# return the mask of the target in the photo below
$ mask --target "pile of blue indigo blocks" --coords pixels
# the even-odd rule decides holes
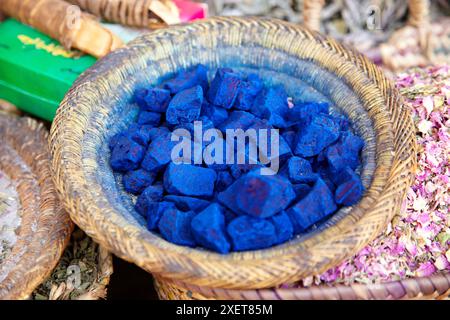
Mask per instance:
[[[227,68],[218,68],[210,83],[207,76],[208,70],[202,64],[189,69],[181,71],[161,84],[137,89],[134,96],[139,112],[135,121],[127,129],[115,135],[109,140],[110,164],[113,170],[121,174],[123,187],[126,191],[137,196],[135,210],[146,218],[148,229],[158,233],[166,240],[179,245],[204,248],[224,254],[229,252],[262,249],[283,243],[314,228],[342,207],[356,204],[363,196],[364,188],[357,170],[361,163],[361,151],[365,142],[353,132],[347,117],[330,115],[328,104],[322,102],[294,103],[281,85],[267,85],[257,74],[247,74]],[[260,169],[268,164],[257,163],[249,164],[204,163],[191,158],[192,162],[174,163],[172,151],[176,144],[171,133],[182,127],[192,133],[195,121],[201,121],[203,129],[216,128],[226,137],[226,129],[279,129],[279,171],[271,175],[262,175]],[[203,141],[191,141],[201,144],[201,151],[209,145]]]

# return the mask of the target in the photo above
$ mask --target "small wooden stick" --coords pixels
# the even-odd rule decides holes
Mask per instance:
[[[318,31],[320,30],[321,16],[321,11],[325,4],[325,0],[304,0],[303,13],[304,25],[312,30]]]

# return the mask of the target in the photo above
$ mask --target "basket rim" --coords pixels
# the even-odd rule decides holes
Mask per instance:
[[[450,272],[446,271],[436,273],[430,276],[422,277],[414,277],[397,280],[378,283],[372,283],[330,284],[322,284],[317,286],[294,288],[275,288],[248,290],[242,289],[231,289],[202,287],[188,284],[181,281],[173,281],[155,278],[155,287],[159,295],[165,288],[174,287],[182,291],[189,291],[194,294],[200,294],[202,299],[261,300],[350,300],[362,299],[366,300],[370,299],[383,300],[393,299],[398,300],[402,299],[445,298],[450,295]]]
[[[21,224],[17,236],[17,240],[12,249],[0,266],[3,270],[5,276],[0,283],[0,299],[26,299],[32,292],[52,271],[58,262],[69,239],[73,226],[68,213],[64,211],[58,199],[50,173],[50,158],[47,141],[48,133],[43,124],[26,117],[22,118],[10,114],[0,113],[0,127],[6,152],[2,154],[3,160],[17,161],[24,164],[25,168],[13,172],[4,171],[12,181],[20,184],[19,197],[21,204]],[[3,168],[7,169],[3,163]]]
[[[191,29],[205,31],[218,25],[224,28],[243,28],[258,26],[266,29],[294,33],[298,39],[312,44],[345,62],[348,69],[340,72],[354,71],[365,77],[363,83],[378,92],[380,101],[375,103],[377,108],[382,108],[389,94],[391,97],[390,104],[406,114],[407,110],[402,109],[398,94],[380,70],[361,55],[345,48],[333,40],[299,26],[277,20],[256,18],[219,18],[207,19],[187,25],[172,27],[143,36],[129,44],[127,48],[116,51],[101,60],[79,78],[61,103],[51,129],[51,145],[55,183],[73,220],[98,242],[122,258],[135,263],[150,272],[181,279],[188,278],[192,283],[199,284],[209,282],[205,278],[211,277],[215,283],[225,287],[269,287],[285,282],[299,279],[318,270],[302,263],[297,244],[287,244],[269,249],[223,255],[169,244],[163,239],[148,241],[148,237],[138,227],[130,225],[123,218],[114,216],[114,221],[102,218],[102,211],[113,209],[99,206],[89,191],[80,162],[69,158],[81,157],[70,150],[81,146],[81,141],[64,141],[63,135],[75,137],[80,134],[80,128],[73,129],[64,122],[76,114],[85,120],[90,111],[88,107],[78,103],[75,110],[73,100],[80,96],[79,88],[85,89],[99,78],[112,71],[108,69],[107,63],[115,63],[114,73],[126,67],[123,57],[134,58],[148,49],[148,45],[170,35],[182,34]],[[386,118],[378,133],[384,142],[383,168],[375,172],[374,179],[378,177],[379,188],[376,200],[366,197],[357,205],[353,207],[349,214],[335,225],[329,227],[313,238],[304,241],[319,249],[347,240],[357,229],[355,222],[361,220],[376,201],[383,198],[381,194],[388,182],[390,174],[405,174],[410,181],[409,172],[394,172],[393,128],[390,119]],[[226,273],[219,275],[213,269],[211,263],[227,268],[239,268],[246,273],[266,269],[263,276],[252,280],[242,279],[240,283],[229,279]],[[389,220],[389,216],[383,216],[383,221],[360,243],[351,243],[352,248],[343,253],[337,258],[330,252],[329,259],[337,263],[355,252],[366,243],[376,236],[378,230]],[[101,232],[114,232],[120,243]],[[402,160],[407,163],[414,162],[411,152]],[[278,268],[283,264],[289,265],[290,270],[283,271]],[[407,184],[398,188],[403,198]],[[332,231],[340,234],[329,237]],[[326,269],[327,265],[320,265],[316,267]],[[385,116],[390,115],[390,110],[385,110]],[[366,200],[365,206],[360,205]],[[122,229],[125,224],[127,230]]]

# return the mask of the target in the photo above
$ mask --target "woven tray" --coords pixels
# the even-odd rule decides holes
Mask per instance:
[[[73,227],[68,214],[64,211],[58,200],[51,177],[47,140],[48,134],[44,126],[29,118],[20,118],[0,111],[0,135],[2,139],[0,146],[0,170],[7,175],[15,187],[20,205],[21,225],[16,230],[17,240],[0,265],[0,299],[24,299],[48,276],[56,265],[66,245]]]
[[[362,56],[325,37],[301,27],[279,21],[250,18],[216,18],[183,26],[177,26],[142,36],[125,48],[108,55],[78,79],[61,104],[51,130],[51,145],[55,183],[67,209],[76,223],[98,242],[118,256],[134,263],[161,278],[184,281],[196,285],[225,288],[243,289],[272,287],[282,283],[290,283],[310,275],[322,272],[358,251],[382,230],[403,202],[406,188],[412,183],[416,148],[413,123],[392,83],[388,81],[379,69]],[[357,133],[365,139],[362,176],[367,192],[359,204],[340,211],[313,232],[288,243],[268,249],[224,255],[175,245],[146,230],[144,220],[132,208],[131,200],[115,180],[108,163],[107,140],[133,120],[135,108],[128,103],[134,88],[144,83],[155,83],[160,77],[198,63],[203,63],[213,69],[218,66],[243,67],[258,71],[264,78],[283,83],[292,95],[301,87],[305,99],[323,99],[332,103],[334,109],[346,114],[353,121]]]

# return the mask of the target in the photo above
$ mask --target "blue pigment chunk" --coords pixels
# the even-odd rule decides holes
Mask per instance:
[[[285,119],[289,110],[288,103],[288,98],[287,94],[285,90],[282,86],[275,86],[270,88],[263,90],[256,98],[251,109],[251,112],[258,117],[266,119],[270,122],[268,123],[279,128],[284,128],[288,125]]]
[[[126,132],[125,130],[125,135],[132,139],[134,141],[145,147],[147,146],[150,140],[149,130],[149,126],[144,126],[133,123],[133,125],[132,123]]]
[[[161,120],[161,114],[156,112],[148,111],[141,111],[138,116],[137,122],[139,125],[143,125],[158,126]]]
[[[311,165],[309,161],[299,157],[294,156],[289,159],[287,163],[288,169],[289,178],[292,183],[309,183],[313,182],[317,179],[318,175],[313,172]]]
[[[173,163],[170,163],[165,172],[164,177],[164,186],[167,192],[174,194],[180,195],[204,197],[209,197],[213,195],[214,191],[214,186],[216,179],[216,174],[214,170],[187,164],[181,164],[177,165]]]
[[[238,251],[261,249],[269,247],[276,243],[278,239],[276,230],[273,224],[268,220],[247,216],[241,216],[231,221],[227,227],[227,232],[231,239],[233,250]]]
[[[206,208],[192,219],[191,226],[193,235],[197,243],[205,247],[220,253],[224,254],[229,252],[231,247],[228,241],[225,228],[225,220],[222,207],[218,203],[213,203]]]
[[[326,158],[330,167],[333,172],[337,172],[347,166],[354,170],[358,167],[360,163],[360,159],[359,154],[364,145],[364,140],[350,132],[342,132],[341,136],[337,143],[327,148],[326,153]]]
[[[164,202],[153,202],[149,203],[148,208],[146,219],[147,221],[147,229],[150,230],[154,230],[158,229],[159,223],[160,220],[164,213],[170,211],[177,211],[177,210],[173,203],[162,201]]]
[[[220,124],[219,128],[225,135],[227,129],[234,129],[232,130],[240,129],[244,130],[244,131],[252,125],[253,125],[256,119],[255,116],[248,112],[242,111],[234,111],[230,113],[228,117],[224,122]]]
[[[161,88],[153,88],[149,89],[141,89],[136,91],[135,98],[136,102],[139,106],[142,111],[146,111],[153,112],[162,113],[166,111],[171,96],[169,91]]]
[[[202,107],[201,114],[201,115],[209,118],[213,123],[216,128],[228,118],[228,111],[225,109],[221,107],[215,106],[204,100]]]
[[[247,81],[242,82],[240,87],[234,104],[234,108],[239,110],[248,111],[250,110],[256,97],[260,92],[264,86],[261,80],[258,75],[254,74],[249,74]]]
[[[227,171],[220,171],[218,172],[217,173],[217,178],[215,187],[216,191],[221,192],[228,188],[233,182],[234,180],[230,173]]]
[[[296,105],[287,112],[287,117],[290,122],[295,123],[299,120],[314,117],[320,114],[328,115],[329,111],[329,104],[325,102],[307,102],[303,103],[295,104]]]
[[[206,96],[209,102],[214,105],[222,107],[226,109],[230,109],[233,105],[237,97],[242,80],[241,76],[230,69],[226,68],[218,68],[214,78],[212,81],[209,89]]]
[[[281,212],[275,215],[270,218],[270,222],[274,225],[276,231],[277,237],[276,245],[285,242],[293,237],[294,229],[291,221],[289,217],[284,210]]]
[[[304,127],[298,132],[297,143],[294,152],[297,155],[303,157],[309,157],[317,155],[324,149],[335,142],[339,137],[339,127],[332,119],[332,118],[324,115],[320,115],[313,118],[308,126]]]
[[[269,217],[277,213],[286,208],[295,197],[295,193],[291,184],[288,180],[281,176],[274,175],[270,176],[261,175],[256,171],[251,171],[237,180],[227,189],[218,195],[218,199],[221,203],[237,213],[244,214],[248,214],[255,217],[264,218]]]
[[[168,195],[164,197],[165,202],[166,201],[173,202],[179,210],[184,211],[191,211],[198,212],[202,210],[208,206],[210,202],[205,200],[200,199],[191,197],[172,195]]]
[[[134,170],[138,168],[144,156],[145,151],[144,147],[132,140],[126,137],[122,137],[116,144],[112,151],[110,160],[110,164],[113,170],[123,172]]]
[[[129,171],[124,175],[122,180],[124,187],[126,191],[134,194],[138,194],[142,192],[145,188],[151,185],[155,179],[155,174],[154,174],[143,169],[137,169],[139,170]]]
[[[175,244],[193,247],[197,244],[196,243],[191,230],[191,222],[196,214],[192,211],[187,212],[183,212],[175,209],[165,210],[162,216],[159,221],[158,226],[161,234],[163,238]]]
[[[208,87],[207,72],[207,68],[203,65],[200,64],[195,67],[187,71],[182,71],[178,73],[175,77],[167,81],[163,85],[163,87],[171,92],[171,94],[177,94],[177,93],[195,86],[201,86],[205,93]]]
[[[228,226],[229,222],[230,222],[239,216],[240,215],[238,215],[232,211],[222,206],[225,219],[225,222]]]
[[[164,133],[164,134],[155,138],[150,144],[148,148],[144,158],[142,162],[142,167],[146,170],[152,172],[157,172],[163,169],[171,160],[171,155],[173,147],[178,143],[175,141],[171,141],[171,133]]]
[[[158,127],[150,128],[148,130],[148,134],[151,141],[155,140],[156,138],[164,135],[169,133],[170,131],[167,127],[163,127],[162,126]]]
[[[293,187],[296,194],[296,200],[300,200],[304,198],[311,190],[313,188],[307,184],[294,184]]]
[[[169,124],[175,125],[187,122],[191,122],[198,119],[200,115],[201,108],[203,101],[203,90],[201,86],[196,86],[189,89],[183,90],[176,94],[170,102],[166,114],[166,119]]]
[[[336,203],[342,205],[346,206],[350,206],[355,204],[359,202],[362,197],[364,192],[364,188],[361,180],[359,176],[348,167],[345,169],[345,174],[341,174],[340,178],[341,182],[337,187],[335,193],[335,197]]]
[[[293,150],[294,150],[296,145],[297,133],[294,131],[293,130],[289,130],[281,134],[281,135],[284,139],[292,151]]]
[[[111,152],[113,150],[116,145],[122,138],[126,138],[126,136],[125,132],[122,131],[112,136],[109,141],[108,146]]]
[[[157,203],[162,199],[163,195],[163,186],[161,185],[152,185],[150,186],[149,186],[141,193],[137,199],[135,206],[135,210],[140,214],[143,216],[147,216],[149,211],[149,206],[153,203]]]
[[[287,212],[293,224],[295,234],[302,232],[338,209],[335,203],[333,194],[323,180],[319,178],[309,193],[295,204],[288,209]]]

